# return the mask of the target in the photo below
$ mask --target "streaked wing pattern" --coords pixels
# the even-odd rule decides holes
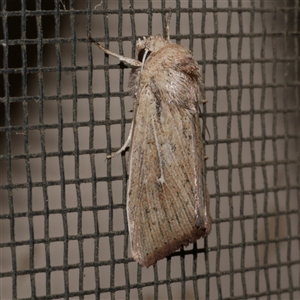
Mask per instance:
[[[135,122],[141,125],[134,129],[130,159],[130,176],[128,184],[127,210],[131,236],[133,257],[140,263],[147,266],[155,264],[157,260],[165,257],[184,245],[194,242],[199,238],[208,234],[211,229],[207,227],[210,221],[209,213],[206,214],[202,227],[196,227],[197,215],[202,221],[203,214],[197,207],[195,200],[203,208],[202,202],[207,203],[208,199],[202,199],[208,197],[205,182],[200,177],[204,165],[203,159],[202,141],[198,142],[201,137],[200,117],[196,113],[165,101],[160,101],[153,96],[151,89],[148,85],[144,94],[150,96],[139,103],[136,113]],[[139,114],[139,109],[146,110],[147,114]],[[142,220],[138,225],[135,220]],[[143,122],[149,125],[143,127]]]

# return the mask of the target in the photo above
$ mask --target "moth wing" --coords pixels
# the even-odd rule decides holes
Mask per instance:
[[[211,222],[208,203],[209,199],[205,181],[204,158],[200,120],[198,113],[181,107],[172,102],[160,101],[154,94],[150,86],[146,86],[143,92],[144,97],[139,103],[135,115],[135,125],[131,144],[129,182],[128,180],[127,210],[132,246],[133,257],[141,264],[147,266],[155,264],[157,260],[162,259],[178,249],[183,245],[187,245],[206,235],[210,232]]]

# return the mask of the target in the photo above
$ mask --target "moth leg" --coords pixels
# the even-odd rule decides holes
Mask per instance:
[[[107,159],[113,158],[114,157],[118,155],[124,151],[128,146],[131,141],[132,137],[133,128],[134,126],[133,127],[133,122],[132,120],[130,131],[126,141],[123,145],[118,151],[111,154],[112,155],[107,155]]]
[[[88,37],[91,42],[98,46],[98,48],[105,52],[107,54],[115,57],[129,66],[134,67],[141,67],[142,65],[142,63],[140,61],[130,58],[120,55],[110,51],[104,47],[99,43],[95,41],[92,37]]]

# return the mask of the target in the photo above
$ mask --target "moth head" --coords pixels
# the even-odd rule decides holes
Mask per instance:
[[[170,41],[165,39],[160,35],[155,35],[157,36],[151,36],[147,38],[143,37],[143,39],[138,39],[136,46],[136,48],[138,52],[138,60],[144,64],[147,59],[151,53],[155,53],[168,44],[170,44]]]

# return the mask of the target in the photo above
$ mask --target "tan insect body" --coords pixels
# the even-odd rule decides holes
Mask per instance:
[[[129,82],[129,87],[134,99],[134,116],[128,139],[121,149],[110,157],[120,153],[131,143],[129,163],[129,176],[127,194],[127,213],[133,258],[140,264],[148,267],[179,249],[182,245],[186,246],[200,238],[208,235],[211,229],[211,220],[209,208],[209,194],[206,187],[204,153],[200,120],[200,105],[202,93],[202,78],[200,69],[191,52],[183,46],[171,43],[169,37],[165,40],[161,35],[147,37],[137,42],[138,60],[125,57],[111,52],[90,38],[102,50],[106,53],[116,57],[133,68]]]

